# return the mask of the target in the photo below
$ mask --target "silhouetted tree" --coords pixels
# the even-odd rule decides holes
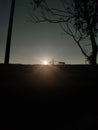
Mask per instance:
[[[69,35],[73,38],[75,42],[81,50],[82,54],[87,58],[90,64],[95,65],[96,65],[97,54],[98,50],[98,46],[96,42],[96,40],[98,29],[98,0],[60,0],[58,1],[61,3],[57,4],[57,1],[56,1],[54,6],[48,2],[50,1],[48,0],[40,0],[40,4],[38,6],[35,5],[38,4],[34,1],[33,0],[34,9],[32,16],[32,22],[36,23],[45,22],[54,23],[58,23],[64,32],[64,33]],[[37,6],[38,8],[36,8]],[[89,43],[88,41],[89,39]]]
[[[15,0],[12,0],[11,9],[10,16],[8,29],[7,40],[6,46],[5,59],[4,63],[7,64],[9,64],[10,51],[11,39],[12,32],[13,20],[14,10],[15,4]]]

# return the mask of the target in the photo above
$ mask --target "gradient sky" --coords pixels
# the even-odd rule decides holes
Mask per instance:
[[[10,59],[10,63],[30,64],[38,64],[43,63],[41,62],[45,60],[49,61],[53,59],[56,61],[63,61],[67,63],[68,64],[84,64],[85,62],[85,58],[82,54],[80,50],[74,41],[67,35],[63,35],[62,32],[61,28],[56,24],[40,23],[42,24],[34,24],[28,21],[30,18],[30,14],[32,10],[30,4],[29,6],[30,0],[16,0],[15,11],[14,17],[13,30],[11,46]],[[0,63],[2,63],[4,62],[5,50],[7,34],[8,24],[9,20],[10,10],[11,0],[0,0]]]

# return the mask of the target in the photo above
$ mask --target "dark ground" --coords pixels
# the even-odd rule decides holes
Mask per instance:
[[[80,65],[69,65],[61,66],[53,65],[55,66],[32,65],[12,65],[6,66],[2,64],[0,66],[0,95],[1,119],[2,120],[1,124],[4,123],[4,125],[3,126],[7,128],[10,127],[14,129],[17,128],[17,129],[21,128],[22,130],[24,127],[28,130],[31,126],[33,130],[47,129],[54,129],[54,130],[58,129],[63,130],[63,129],[70,130],[68,129],[75,130],[93,130],[97,129],[97,117],[98,117],[96,109],[97,107],[97,98],[98,70],[98,66]],[[21,124],[20,128],[19,124]]]

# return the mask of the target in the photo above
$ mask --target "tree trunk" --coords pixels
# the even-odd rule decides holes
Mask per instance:
[[[92,53],[89,59],[91,65],[96,65],[97,63],[97,46],[94,34],[92,30],[90,32],[90,36],[92,47]]]

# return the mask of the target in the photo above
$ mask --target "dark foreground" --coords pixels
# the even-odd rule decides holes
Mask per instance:
[[[75,130],[93,130],[97,129],[97,118],[98,116],[96,111],[97,101],[97,96],[98,72],[98,66],[86,66],[80,65],[72,66],[65,65],[67,66],[50,66],[32,65],[34,66],[26,65],[10,65],[8,66],[0,65],[0,106],[2,115],[1,117],[2,121],[1,124],[4,123],[3,127],[17,129],[21,128],[22,130],[24,127],[27,129],[31,128],[35,130],[46,129],[50,129],[48,130],[54,129],[54,130],[58,129],[63,130],[63,129],[70,130],[68,129]],[[18,125],[20,124],[21,126]]]

